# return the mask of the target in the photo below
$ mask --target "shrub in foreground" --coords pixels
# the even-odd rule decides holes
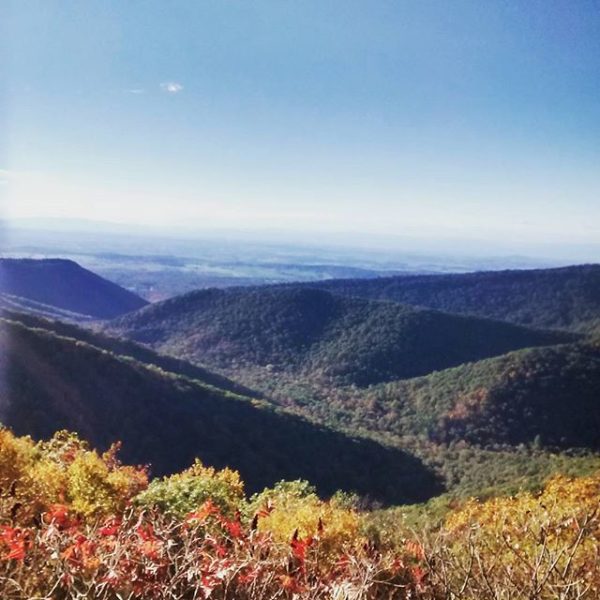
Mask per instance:
[[[183,473],[147,484],[145,470],[121,466],[116,457],[116,448],[101,456],[71,434],[59,433],[51,441],[38,444],[4,430],[0,432],[0,481],[3,489],[0,510],[0,598],[20,600],[35,598],[107,600],[176,599],[351,598],[412,598],[418,593],[420,572],[393,552],[381,553],[358,534],[358,514],[338,503],[321,501],[305,483],[282,484],[246,502],[238,474],[229,470],[217,471],[198,462]],[[33,501],[25,510],[23,500]]]
[[[377,519],[356,509],[356,502],[349,495],[337,495],[325,502],[306,481],[283,482],[247,500],[238,474],[228,469],[219,471],[197,462],[183,473],[149,483],[145,469],[123,466],[117,458],[117,446],[100,455],[72,434],[60,432],[49,441],[37,443],[0,429],[0,598],[8,600],[43,599],[62,600],[207,600],[320,599],[349,600],[596,600],[600,595],[600,474],[578,478],[554,477],[542,491],[483,501],[472,500],[451,508],[439,526],[426,533],[409,531],[396,508],[397,520],[377,532]],[[385,536],[391,526],[397,527],[393,539]]]

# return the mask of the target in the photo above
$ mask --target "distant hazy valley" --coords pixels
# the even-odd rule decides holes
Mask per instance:
[[[114,226],[106,226],[106,232],[101,224],[74,224],[65,230],[55,229],[44,223],[40,224],[25,222],[4,232],[3,253],[4,257],[67,258],[153,302],[202,288],[325,280],[335,278],[368,278],[405,273],[446,273],[519,268],[549,267],[570,264],[569,260],[496,254],[491,251],[484,252],[477,246],[447,249],[421,243],[417,250],[411,249],[414,243],[406,242],[407,250],[392,250],[365,242],[357,244],[351,236],[325,236],[323,240],[313,239],[300,241],[270,234],[243,234],[239,232],[204,233],[156,236],[142,231],[121,231]]]

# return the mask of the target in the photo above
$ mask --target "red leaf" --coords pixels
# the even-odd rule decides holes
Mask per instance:
[[[204,503],[197,511],[192,512],[188,514],[186,518],[186,522],[191,522],[195,521],[202,522],[206,521],[207,518],[212,515],[216,515],[220,514],[220,510],[218,506],[215,505],[211,499],[207,499]]]
[[[68,507],[62,504],[52,504],[44,515],[47,522],[54,525],[60,529],[65,529],[76,525],[76,520],[70,517]]]
[[[243,532],[241,524],[239,521],[224,521],[223,525],[226,529],[231,537],[236,539],[242,537]]]
[[[14,528],[9,526],[2,526],[0,529],[0,539],[8,548],[8,552],[2,556],[2,560],[22,560],[25,558],[28,539],[28,533],[18,528]]]
[[[312,545],[313,541],[313,537],[308,537],[304,539],[299,539],[296,531],[292,539],[290,544],[292,551],[293,556],[302,563],[306,560],[306,552],[308,548]]]
[[[117,535],[121,526],[121,520],[117,518],[107,520],[104,525],[98,530],[99,535],[105,537],[111,537]]]

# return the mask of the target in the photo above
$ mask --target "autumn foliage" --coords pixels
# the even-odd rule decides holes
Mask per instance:
[[[183,473],[150,482],[145,468],[124,466],[118,461],[117,446],[100,455],[75,436],[61,431],[48,441],[37,443],[0,429],[0,597],[7,600],[36,598],[105,600],[164,599],[334,599],[513,600],[594,599],[600,597],[600,525],[599,518],[600,476],[575,479],[553,478],[540,494],[524,493],[515,497],[467,502],[450,513],[441,528],[425,533],[405,531],[400,514],[397,523],[398,537],[393,541],[367,535],[366,514],[358,510],[355,497],[341,493],[324,502],[307,482],[283,482],[250,498],[245,497],[243,483],[235,471],[210,468],[198,461]]]
[[[508,599],[563,600],[593,599],[600,598],[600,473],[594,476],[571,479],[561,476],[552,477],[540,494],[524,493],[508,498],[497,498],[482,502],[472,500],[460,509],[450,514],[443,529],[433,544],[428,559],[430,565],[443,564],[445,570],[435,569],[434,577],[450,597],[478,598],[482,600]]]
[[[74,435],[61,432],[49,441],[35,444],[28,438],[18,438],[5,429],[0,432],[0,587],[2,599],[51,598],[120,599],[249,598],[344,598],[361,593],[370,598],[407,598],[419,588],[411,567],[392,552],[380,553],[358,531],[358,516],[352,509],[319,500],[306,484],[299,482],[277,487],[247,501],[238,474],[227,469],[218,471],[197,462],[185,472],[149,483],[145,469],[120,465],[115,447],[101,456]]]

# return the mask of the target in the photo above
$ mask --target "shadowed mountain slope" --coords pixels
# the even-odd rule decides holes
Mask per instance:
[[[147,302],[131,292],[83,268],[73,261],[60,259],[0,259],[0,292],[10,295],[2,304],[6,306],[11,297],[18,297],[12,301],[18,303],[15,308],[20,308],[34,313],[65,317],[64,312],[73,313],[72,318],[77,320],[77,314],[84,318],[109,319],[143,307]],[[52,308],[58,309],[59,313],[53,314]]]
[[[154,366],[173,374],[195,379],[218,388],[238,394],[255,397],[261,397],[258,393],[231,380],[201,367],[173,357],[157,353],[147,347],[125,339],[111,337],[101,332],[83,328],[77,325],[57,320],[44,318],[33,314],[4,310],[3,318],[18,321],[30,328],[40,328],[61,336],[75,339],[122,357],[128,357],[148,366]]]
[[[209,465],[239,469],[251,493],[282,479],[306,478],[315,483],[322,494],[330,494],[340,487],[387,502],[421,501],[440,490],[437,480],[419,460],[400,450],[386,447],[369,440],[353,438],[312,424],[299,418],[278,412],[264,403],[223,391],[196,379],[180,376],[97,347],[80,339],[59,335],[51,328],[31,328],[15,320],[1,319],[0,324],[0,420],[18,433],[45,438],[61,427],[76,431],[102,450],[116,439],[123,440],[123,457],[128,462],[151,463],[154,475],[172,472],[187,466],[196,455]]]
[[[64,322],[82,323],[94,321],[93,317],[58,308],[58,307],[38,302],[22,297],[4,293],[0,293],[0,309],[3,313],[12,312],[17,312],[21,314],[28,314],[54,320],[58,319]]]

